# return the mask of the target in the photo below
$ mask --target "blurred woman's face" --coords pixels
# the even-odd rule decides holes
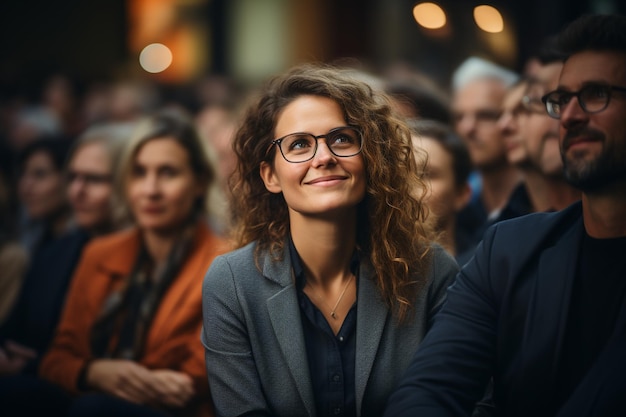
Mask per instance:
[[[112,175],[111,168],[112,162],[103,144],[95,142],[86,144],[77,149],[70,161],[68,168],[69,181],[68,186],[68,197],[77,223],[82,227],[89,230],[96,229],[109,223],[111,218]]]
[[[45,150],[37,151],[30,155],[25,162],[18,186],[19,197],[29,217],[33,219],[44,219],[59,212],[66,203],[65,192],[65,185],[62,172],[55,166],[52,158]]]
[[[151,140],[140,147],[134,159],[130,174],[126,187],[127,198],[134,218],[140,228],[146,231],[160,234],[175,232],[192,214],[194,202],[205,193],[204,187],[193,173],[187,150],[175,140],[165,137]]]
[[[424,136],[413,138],[415,147],[421,148],[428,154],[427,175],[431,189],[430,193],[425,201],[431,212],[436,217],[436,224],[441,227],[451,221],[461,209],[466,202],[464,189],[460,189],[456,186],[455,181],[453,162],[453,157],[436,139]]]

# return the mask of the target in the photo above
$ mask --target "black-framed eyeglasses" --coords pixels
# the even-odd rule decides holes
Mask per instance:
[[[588,113],[597,113],[602,111],[607,108],[614,91],[625,93],[626,87],[617,86],[605,84],[588,84],[578,91],[573,92],[558,90],[552,91],[541,98],[547,110],[548,115],[556,119],[560,119],[564,108],[570,102],[573,97],[577,98],[579,104],[584,111]]]
[[[272,141],[272,145],[277,145],[283,157],[287,162],[294,163],[299,163],[311,160],[315,155],[318,148],[318,139],[325,139],[327,145],[331,153],[338,157],[349,157],[354,156],[360,153],[362,149],[362,136],[359,130],[353,127],[347,126],[341,126],[333,129],[323,135],[316,136],[310,133],[302,132],[292,133]]]

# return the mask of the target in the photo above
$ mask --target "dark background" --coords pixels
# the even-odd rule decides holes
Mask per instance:
[[[12,1],[1,1],[0,10],[0,37],[1,41],[0,80],[3,95],[10,94],[12,90],[36,91],[38,83],[51,71],[65,71],[86,81],[112,76],[122,64],[130,59],[127,43],[128,25],[127,6],[125,0],[86,0]],[[583,13],[601,10],[607,6],[618,13],[625,13],[625,1],[597,0],[510,0],[487,2],[502,10],[512,22],[518,42],[514,69],[519,70],[543,38],[558,31],[567,23]],[[324,59],[330,60],[345,57],[356,57],[379,63],[381,48],[372,30],[372,25],[377,19],[375,6],[382,0],[320,0],[327,14],[326,26],[321,28],[329,41],[325,46]],[[449,21],[455,29],[454,38],[441,41],[420,38],[420,48],[411,49],[412,42],[420,36],[420,29],[412,19],[411,10],[416,2],[400,0],[400,6],[407,9],[406,19],[396,23],[405,27],[406,41],[396,58],[410,62],[418,62],[425,51],[438,59],[435,64],[445,69],[431,68],[431,72],[442,70],[445,75],[469,52],[476,41],[472,34],[468,17],[475,5],[485,3],[466,0],[442,0],[437,2],[449,12]],[[229,0],[209,0],[197,11],[206,22],[211,34],[211,67],[206,69],[207,73],[229,74],[226,18]]]

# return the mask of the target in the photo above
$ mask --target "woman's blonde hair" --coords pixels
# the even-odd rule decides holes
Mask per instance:
[[[287,205],[282,195],[269,192],[265,187],[259,173],[261,161],[273,164],[276,148],[271,146],[278,117],[285,107],[300,96],[311,95],[330,98],[339,104],[349,125],[358,128],[363,138],[362,154],[367,172],[366,196],[358,208],[357,231],[357,244],[362,256],[370,262],[376,273],[376,284],[383,298],[401,321],[405,319],[417,294],[426,284],[427,276],[426,271],[430,263],[430,230],[425,221],[426,209],[422,201],[428,186],[422,176],[423,166],[418,167],[414,156],[410,132],[407,126],[393,114],[388,96],[356,78],[352,70],[329,66],[308,64],[293,69],[270,80],[261,91],[257,100],[249,106],[242,123],[234,139],[234,149],[238,157],[238,167],[232,182],[232,210],[236,246],[242,246],[256,240],[258,250],[268,250],[275,257],[283,253],[285,239],[289,231],[289,219]]]

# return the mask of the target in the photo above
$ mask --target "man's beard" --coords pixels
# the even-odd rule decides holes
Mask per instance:
[[[573,186],[581,191],[589,193],[601,190],[609,186],[614,183],[626,180],[626,141],[621,141],[607,142],[604,134],[596,130],[587,128],[576,129],[568,130],[564,138],[561,150],[561,155],[563,160],[565,180]],[[576,159],[571,158],[568,160],[563,150],[567,148],[572,139],[580,136],[584,136],[600,142],[603,144],[601,152],[598,156],[591,160],[582,158]]]

